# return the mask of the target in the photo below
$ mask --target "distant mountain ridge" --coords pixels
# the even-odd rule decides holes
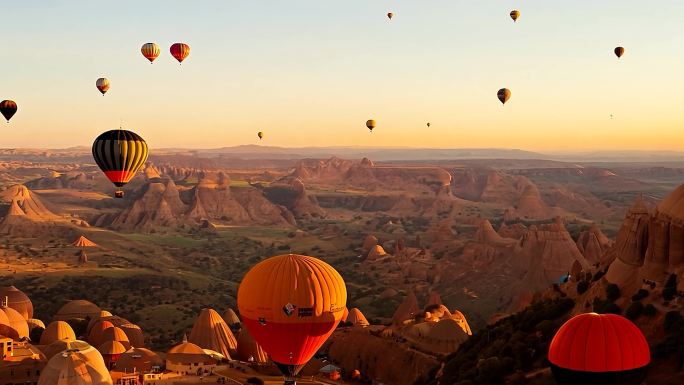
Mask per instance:
[[[241,159],[301,159],[305,158],[326,159],[333,157],[352,159],[370,158],[376,161],[428,161],[466,159],[513,159],[518,160],[527,159],[552,160],[566,162],[613,162],[617,163],[642,162],[651,162],[656,163],[669,162],[684,163],[684,152],[673,151],[611,150],[583,151],[557,151],[537,152],[519,149],[493,148],[435,148],[401,147],[344,146],[312,147],[290,147],[250,145],[243,145],[201,149],[173,148],[153,148],[151,156],[162,156],[177,155],[211,158],[219,157]],[[91,149],[85,145],[62,149],[14,148],[0,148],[0,161],[18,159],[36,161],[45,159],[78,161],[91,156]]]

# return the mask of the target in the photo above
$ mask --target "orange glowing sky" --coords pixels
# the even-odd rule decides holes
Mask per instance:
[[[29,0],[3,5],[3,46],[1,60],[0,99],[14,99],[20,109],[5,130],[0,147],[65,147],[90,144],[100,132],[123,125],[144,137],[152,148],[173,147],[204,148],[257,143],[256,131],[266,133],[261,144],[279,146],[330,146],[501,147],[541,151],[609,149],[678,150],[684,141],[684,116],[679,98],[684,82],[684,32],[684,1],[664,0],[649,4],[632,0],[583,0],[570,3],[553,1],[360,0],[328,1],[313,0],[119,1],[105,7],[89,1],[50,2]],[[192,54],[180,67],[168,53],[168,47],[177,40],[191,44]],[[139,54],[140,45],[151,40],[160,44],[163,53],[152,66]],[[99,76],[107,76],[113,84],[105,98],[93,86]],[[501,86],[512,90],[512,99],[503,107],[495,97]],[[522,17],[514,24],[507,14],[513,8],[521,9]],[[372,117],[379,125],[371,135],[363,124]],[[620,61],[613,54],[613,47],[623,45],[627,51]],[[391,10],[396,15],[390,23],[384,15]]]

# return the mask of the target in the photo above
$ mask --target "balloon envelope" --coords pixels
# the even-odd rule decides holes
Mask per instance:
[[[366,124],[367,128],[371,131],[375,128],[376,124],[375,120],[371,119],[366,122]]]
[[[181,63],[187,58],[190,53],[190,46],[184,43],[174,43],[170,48],[170,52],[175,59],[180,63]]]
[[[92,147],[92,154],[97,164],[107,177],[115,186],[120,187],[128,183],[146,162],[148,155],[148,148],[146,143],[140,136],[133,132],[125,130],[119,129],[105,132],[96,138]]]
[[[14,115],[17,111],[17,105],[14,101],[10,100],[3,100],[0,104],[0,111],[7,121],[8,122]]]
[[[160,49],[158,45],[155,43],[145,43],[141,48],[141,52],[145,58],[147,58],[150,62],[151,63],[158,57],[160,53]]]
[[[556,382],[560,385],[589,384],[611,384],[635,385],[643,382],[650,359],[649,345],[639,328],[626,318],[613,314],[586,313],[575,316],[562,325],[549,345],[548,357]]]
[[[497,92],[497,96],[501,103],[504,104],[509,100],[511,96],[511,91],[506,88],[502,88]]]
[[[614,50],[615,55],[619,58],[624,54],[625,49],[622,47],[616,47]]]
[[[291,254],[272,257],[257,264],[245,275],[238,289],[237,303],[243,324],[254,338],[263,348],[286,376],[294,376],[312,357],[333,332],[342,318],[347,296],[345,284],[339,273],[327,263],[313,257]]]
[[[516,22],[520,15],[520,11],[516,10],[514,10],[510,12],[510,16],[514,22]]]
[[[264,134],[262,133],[264,132],[258,132],[258,134],[257,134],[260,140],[261,139],[262,139]]]
[[[390,12],[390,13],[387,14],[387,17],[391,20],[393,18],[394,14]]]
[[[96,86],[97,88],[102,94],[103,95],[107,92],[110,87],[110,81],[106,78],[98,78],[96,82]]]

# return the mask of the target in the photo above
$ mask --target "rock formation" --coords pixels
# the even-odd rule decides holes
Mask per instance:
[[[352,308],[349,312],[348,316],[347,317],[346,322],[352,324],[352,326],[359,326],[364,327],[369,326],[369,322],[368,321],[362,312],[357,308]]]
[[[229,327],[220,315],[212,309],[204,308],[200,313],[194,324],[188,340],[204,349],[209,349],[222,354],[225,358],[230,359],[231,355],[235,353],[237,348],[237,342]]]
[[[602,258],[612,244],[612,243],[602,232],[598,226],[594,224],[587,230],[581,232],[578,238],[577,243],[578,248],[587,260],[589,262],[593,264],[601,262],[604,262]]]
[[[412,319],[415,315],[420,313],[421,310],[418,305],[418,301],[416,296],[414,292],[411,290],[400,306],[398,307],[393,316],[392,319],[393,324],[399,325],[404,323],[404,321]]]
[[[653,215],[649,217],[642,199],[637,200],[624,221],[611,254],[616,256],[606,275],[607,281],[632,289],[638,288],[643,281],[663,284],[672,272],[681,276],[684,272],[684,185],[681,185],[665,198],[657,207]],[[679,279],[679,291],[684,287],[684,280]]]
[[[503,237],[518,240],[527,232],[527,228],[524,224],[520,223],[514,223],[509,225],[504,222],[503,221],[500,227],[499,226],[498,234]]]
[[[639,270],[644,263],[644,259],[649,243],[649,228],[650,216],[649,211],[642,197],[638,197],[628,212],[618,232],[614,246],[606,253],[606,259],[603,263],[611,263],[606,275],[606,279],[610,282],[623,286],[628,285],[634,287],[638,286]]]
[[[252,188],[231,189],[229,176],[221,172],[205,171],[199,174],[199,182],[195,187],[183,194],[184,199],[172,179],[151,178],[137,193],[138,197],[131,206],[125,209],[112,221],[111,226],[115,229],[125,231],[149,231],[157,226],[170,227],[177,227],[187,223],[211,231],[214,226],[213,221],[221,221],[237,225],[267,225],[284,226],[295,223],[292,215],[285,207],[275,205],[266,199],[259,190]],[[183,199],[187,200],[187,205]]]
[[[277,204],[285,207],[293,213],[297,218],[314,216],[319,217],[324,215],[324,212],[318,204],[316,198],[307,194],[305,186],[301,179],[297,178],[285,178],[271,184],[264,189],[266,197],[271,201]]]
[[[487,244],[494,245],[509,245],[515,243],[515,240],[509,238],[505,238],[498,234],[494,229],[489,221],[485,219],[481,221],[475,234],[475,241]]]
[[[335,332],[330,339],[328,350],[328,356],[338,365],[350,373],[358,369],[364,377],[376,379],[386,384],[399,385],[412,385],[422,373],[427,373],[430,369],[438,364],[437,359],[412,349],[408,349],[391,338],[384,338],[372,335],[369,328],[345,328]]]
[[[583,256],[572,238],[565,228],[561,219],[557,218],[553,223],[539,226],[531,226],[528,232],[518,243],[515,247],[515,271],[530,290],[542,290],[558,280],[562,276],[570,271],[574,262],[578,261],[587,271],[591,265]]]
[[[141,196],[133,202],[133,204],[119,214],[113,222],[112,227],[118,230],[131,231],[146,231],[155,226],[175,226],[179,224],[179,220],[186,209],[186,205],[181,200],[178,191],[174,182],[169,179],[165,180],[155,179],[143,187]]]
[[[0,230],[0,234],[4,234],[25,237],[33,237],[48,232],[54,232],[54,225],[62,219],[50,211],[38,196],[23,185],[14,185],[0,192]]]

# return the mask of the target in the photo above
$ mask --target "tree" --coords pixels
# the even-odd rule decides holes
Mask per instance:
[[[677,277],[674,273],[669,276],[667,281],[666,282],[663,292],[663,299],[667,301],[670,301],[674,298],[677,293]]]
[[[585,281],[580,281],[577,286],[577,293],[581,295],[582,294],[583,294],[588,290],[589,286],[589,282]]]
[[[625,317],[631,320],[635,320],[643,314],[645,307],[641,302],[634,302],[630,304],[625,313]]]
[[[609,302],[613,302],[621,297],[621,292],[619,286],[615,284],[611,284],[606,287],[606,298]]]

